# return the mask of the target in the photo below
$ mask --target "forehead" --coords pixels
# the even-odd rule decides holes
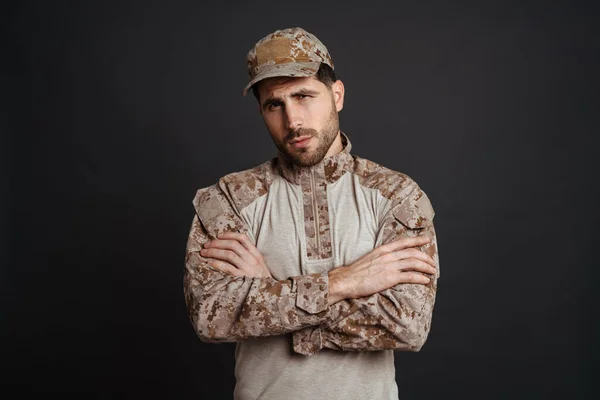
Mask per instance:
[[[274,77],[265,79],[257,84],[262,99],[265,96],[282,96],[303,89],[308,89],[320,91],[324,91],[327,90],[327,86],[320,81],[314,76],[309,77]]]

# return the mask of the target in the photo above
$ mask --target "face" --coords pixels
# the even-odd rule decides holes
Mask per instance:
[[[325,157],[341,151],[342,147],[339,129],[338,112],[343,108],[344,88],[342,81],[333,82],[331,89],[314,77],[298,78],[279,77],[265,79],[259,83],[260,112],[275,144],[282,154],[295,164],[303,167],[315,165]]]

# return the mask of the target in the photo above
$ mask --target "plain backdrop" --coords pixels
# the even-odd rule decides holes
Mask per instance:
[[[188,2],[147,1],[18,1],[2,3],[2,107],[0,152],[2,175],[2,245],[0,279],[0,383],[18,385],[22,391],[77,391],[95,397],[230,399],[233,388],[234,344],[209,345],[198,340],[187,317],[182,290],[185,244],[194,212],[191,203],[197,189],[213,184],[224,174],[250,168],[275,156],[275,149],[258,113],[255,98],[240,95],[247,81],[245,55],[257,40],[277,29],[300,26],[317,35],[327,45],[347,93],[339,124],[354,144],[352,152],[415,178],[434,204],[442,273],[430,336],[421,353],[396,353],[397,380],[402,399],[593,399],[599,334],[595,314],[598,176],[594,169],[598,156],[598,108],[599,8],[596,2],[444,2],[397,1],[393,2]]]

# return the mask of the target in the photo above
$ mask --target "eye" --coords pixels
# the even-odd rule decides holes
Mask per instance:
[[[278,101],[273,101],[268,104],[268,109],[270,110],[274,110],[282,106],[282,102]]]

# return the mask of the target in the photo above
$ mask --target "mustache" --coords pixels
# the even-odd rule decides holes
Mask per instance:
[[[318,134],[317,130],[308,128],[298,128],[298,129],[291,131],[286,135],[285,140],[286,141],[288,142],[300,137],[305,136],[317,137],[319,135]]]

